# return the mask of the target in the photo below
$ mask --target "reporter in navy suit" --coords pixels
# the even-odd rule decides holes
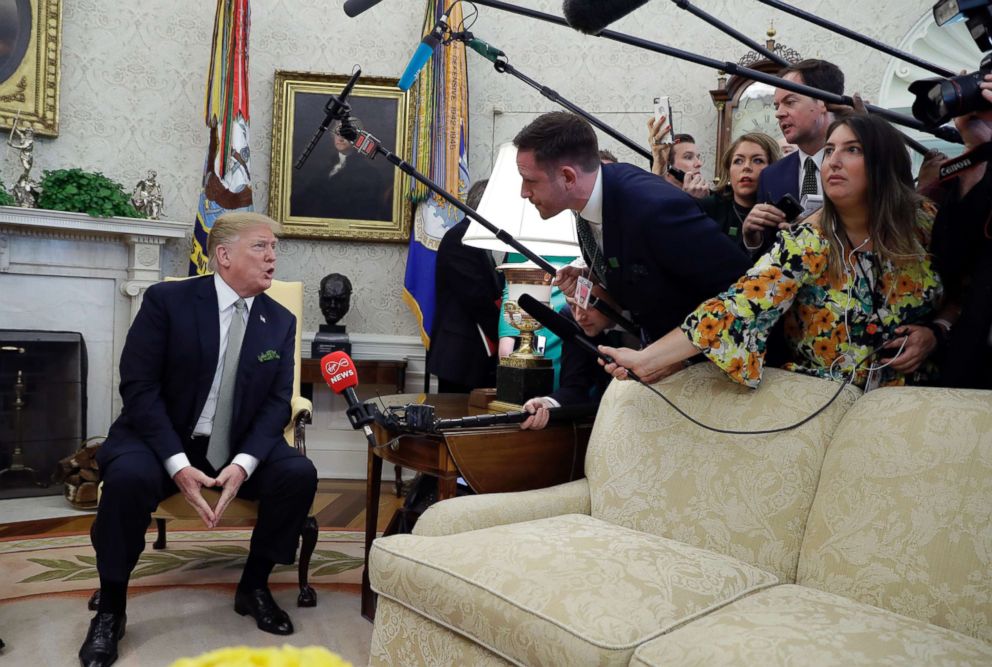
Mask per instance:
[[[538,117],[516,136],[517,166],[522,178],[521,196],[530,200],[545,220],[569,208],[579,215],[577,222],[586,262],[610,297],[633,316],[647,342],[667,333],[666,327],[675,326],[694,308],[693,299],[718,295],[751,266],[748,256],[703,212],[695,199],[653,174],[629,164],[600,164],[596,135],[588,122],[568,112],[551,112]],[[555,279],[566,296],[573,295],[578,277],[588,272],[573,265],[560,269]],[[586,224],[590,233],[580,231]]]
[[[272,284],[276,258],[275,222],[264,215],[228,212],[216,221],[209,236],[208,252],[215,275],[151,285],[129,331],[120,362],[120,390],[124,405],[97,457],[104,485],[93,534],[100,580],[100,604],[79,654],[83,666],[111,665],[117,657],[117,643],[124,633],[127,582],[143,548],[151,513],[161,500],[180,490],[208,527],[215,527],[234,496],[259,500],[258,518],[244,571],[235,596],[235,611],[253,616],[260,630],[287,635],[294,630],[287,614],[275,604],[266,583],[275,563],[293,563],[301,529],[317,488],[314,464],[286,444],[282,432],[289,419],[293,383],[296,321],[291,313],[262,292]],[[210,506],[200,492],[206,487],[218,487],[222,492],[215,508]]]
[[[757,203],[743,223],[744,243],[753,256],[763,254],[771,245],[778,230],[790,226],[783,212],[774,205],[786,194],[790,194],[799,202],[807,193],[823,197],[820,174],[827,129],[835,117],[822,101],[780,88],[775,90],[774,99],[777,120],[786,142],[796,145],[799,149],[764,169],[758,178]],[[836,65],[824,60],[808,59],[779,71],[778,77],[840,95],[844,88],[844,74]]]

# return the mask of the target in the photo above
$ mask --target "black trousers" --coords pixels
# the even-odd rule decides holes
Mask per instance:
[[[97,515],[93,541],[97,557],[97,568],[102,581],[126,583],[145,546],[146,533],[151,521],[151,514],[160,501],[179,491],[156,456],[149,450],[123,453],[106,464],[102,470],[103,489]],[[301,531],[316,493],[317,473],[311,461],[294,450],[273,461],[262,461],[252,475],[239,489],[238,497],[259,501],[258,518],[252,534],[250,551],[275,563],[290,564],[295,561]],[[216,472],[205,460],[205,442],[196,443],[187,448],[191,463],[209,476],[215,476]]]

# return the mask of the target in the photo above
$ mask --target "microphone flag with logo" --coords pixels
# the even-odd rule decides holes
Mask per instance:
[[[205,107],[205,121],[210,137],[194,228],[188,275],[202,275],[207,273],[207,238],[215,220],[224,213],[235,210],[253,211],[253,196],[251,185],[249,143],[249,89],[248,50],[250,27],[250,0],[217,0],[210,65],[208,72]]]
[[[468,88],[465,44],[454,42],[447,46],[439,45],[434,48],[434,55],[409,92],[415,112],[413,127],[412,166],[464,201],[470,180],[468,166],[469,125]],[[425,186],[408,178],[408,195],[417,207],[409,245],[403,295],[403,299],[418,320],[422,342],[428,350],[435,309],[435,272],[437,251],[444,234],[462,219],[463,214]],[[422,34],[432,32],[450,0],[428,0]],[[453,7],[448,15],[449,24],[455,29],[463,23],[462,2]]]

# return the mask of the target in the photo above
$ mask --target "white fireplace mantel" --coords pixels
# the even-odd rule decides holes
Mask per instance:
[[[75,331],[83,333],[89,359],[87,424],[92,436],[104,433],[120,408],[117,393],[117,366],[128,328],[139,307],[146,288],[161,279],[162,249],[166,243],[188,243],[193,227],[193,222],[156,221],[126,218],[96,218],[85,214],[0,206],[0,328]]]

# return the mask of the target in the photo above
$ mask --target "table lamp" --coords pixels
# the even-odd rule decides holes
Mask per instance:
[[[577,256],[579,252],[573,214],[566,211],[544,221],[535,207],[520,196],[522,181],[516,166],[516,149],[510,142],[500,146],[495,165],[477,211],[483,216],[540,256]],[[506,276],[509,295],[504,307],[504,317],[509,324],[521,332],[519,348],[501,361],[497,371],[497,401],[516,406],[535,396],[546,395],[553,390],[554,373],[552,362],[539,353],[533,343],[533,333],[542,326],[518,306],[517,300],[524,292],[547,306],[551,293],[551,277],[543,269],[529,262],[504,264],[498,267]],[[517,252],[473,219],[463,239],[464,244],[493,251]]]

